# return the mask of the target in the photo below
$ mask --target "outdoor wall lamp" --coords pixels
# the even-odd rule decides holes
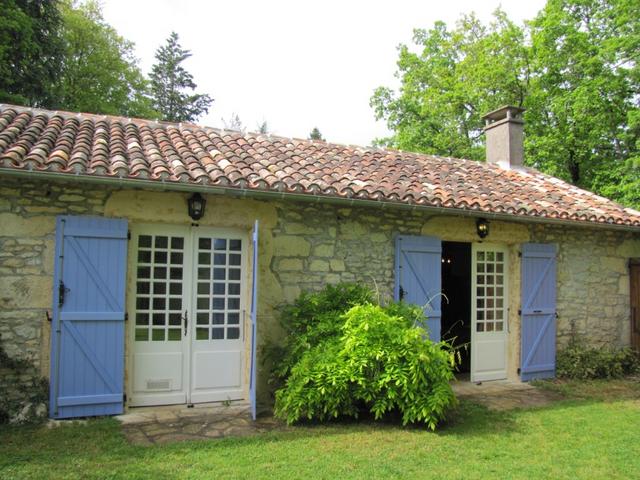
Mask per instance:
[[[488,236],[489,232],[489,222],[485,219],[478,219],[476,222],[477,232],[478,236],[482,239],[483,239]]]
[[[190,217],[194,220],[198,220],[203,217],[205,209],[206,201],[199,193],[194,193],[188,200],[188,213]]]

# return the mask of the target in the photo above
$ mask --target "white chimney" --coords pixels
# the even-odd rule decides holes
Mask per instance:
[[[524,150],[523,137],[524,122],[522,118],[522,114],[525,110],[521,108],[513,106],[504,106],[487,114],[482,117],[485,121],[484,131],[486,135],[486,162],[497,164],[504,168],[508,169],[523,165]]]

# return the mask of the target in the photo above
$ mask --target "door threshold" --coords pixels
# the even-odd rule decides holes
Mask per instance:
[[[245,400],[235,400],[228,402],[220,402],[198,403],[194,404],[190,407],[185,403],[178,405],[166,405],[146,407],[127,407],[124,414],[114,417],[124,425],[133,425],[146,423],[179,421],[181,418],[190,417],[232,417],[242,415],[250,415],[251,411],[250,404]]]

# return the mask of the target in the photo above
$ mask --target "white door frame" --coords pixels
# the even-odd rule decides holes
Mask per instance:
[[[127,307],[130,317],[126,331],[126,368],[128,400],[129,406],[166,405],[242,399],[245,397],[246,334],[246,310],[247,300],[249,239],[248,232],[239,229],[163,224],[131,224],[131,247],[129,253],[127,283]],[[194,391],[194,357],[197,351],[196,344],[196,328],[197,323],[196,310],[197,238],[203,236],[232,237],[242,240],[240,274],[240,316],[238,326],[240,332],[236,348],[239,358],[240,381],[237,388],[214,391]],[[151,342],[147,344],[135,341],[136,327],[136,283],[138,263],[138,237],[143,234],[184,237],[184,247],[182,293],[182,311],[188,310],[188,323],[185,335],[184,315],[180,327],[183,334],[180,342]],[[169,353],[182,356],[181,387],[170,392],[154,391],[141,392],[140,385],[136,385],[135,370],[135,354],[145,353],[146,347],[161,354],[164,348]],[[227,350],[226,345],[222,345],[222,350]]]
[[[508,342],[509,294],[508,290],[509,274],[509,253],[507,245],[487,243],[472,243],[471,248],[471,363],[470,378],[472,382],[507,379]],[[501,286],[503,290],[502,301],[502,315],[500,332],[478,332],[478,273],[478,269],[477,252],[487,251],[503,254],[503,282]],[[498,314],[492,311],[492,329],[498,325],[493,316]],[[492,302],[495,308],[497,299],[493,297]],[[480,321],[486,320],[488,319],[483,317]],[[496,291],[499,287],[493,287]],[[487,311],[482,314],[488,315]]]

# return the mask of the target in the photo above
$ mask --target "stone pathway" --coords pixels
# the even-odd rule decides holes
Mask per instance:
[[[456,381],[452,386],[457,398],[470,400],[481,404],[492,410],[502,411],[517,408],[538,407],[550,404],[563,398],[560,394],[544,390],[533,386],[527,383],[507,381],[497,381],[483,382],[479,384],[473,383],[466,381]]]
[[[131,408],[128,413],[116,417],[122,424],[123,431],[129,442],[139,445],[161,444],[179,441],[218,438],[230,436],[245,436],[268,431],[275,428],[282,429],[287,427],[270,417],[258,418],[255,422],[251,419],[249,407],[243,404],[227,406],[226,405],[197,405],[192,408],[184,406]]]
[[[247,436],[276,429],[285,430],[287,426],[269,416],[260,417],[254,422],[251,418],[248,404],[234,404],[227,406],[220,404],[204,404],[188,408],[184,405],[164,407],[151,407],[131,408],[128,413],[116,417],[122,424],[124,434],[131,443],[139,445],[162,444],[179,441],[218,438],[230,436]],[[466,381],[457,381],[451,384],[457,397],[479,403],[490,409],[501,411],[515,408],[544,406],[561,399],[561,395],[534,387],[527,383],[504,381],[494,381],[477,384]]]

